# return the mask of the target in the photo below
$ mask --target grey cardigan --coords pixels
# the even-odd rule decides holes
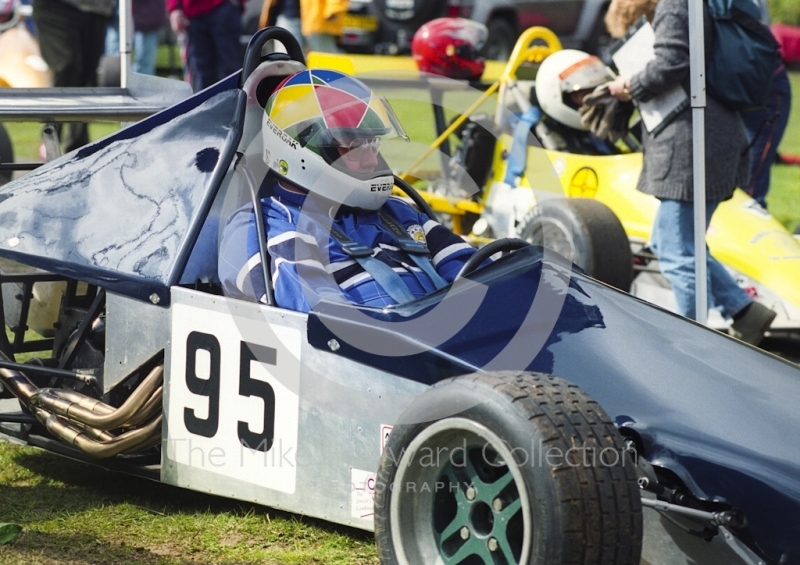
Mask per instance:
[[[681,84],[686,92],[690,94],[688,7],[688,0],[659,0],[655,12],[653,24],[655,35],[655,59],[649,62],[643,71],[631,77],[631,92],[635,100],[646,101],[662,93],[675,84]],[[692,112],[688,107],[654,137],[645,131],[643,137],[644,161],[637,187],[640,191],[660,198],[693,201],[692,154]],[[708,95],[705,116],[706,158],[706,200],[724,200],[729,198],[736,186],[746,186],[749,180],[750,166],[747,135],[740,113],[729,110]],[[712,30],[704,2],[704,23],[707,53],[709,48]]]

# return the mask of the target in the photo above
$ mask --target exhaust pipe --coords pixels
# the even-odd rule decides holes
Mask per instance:
[[[162,418],[161,414],[144,426],[121,434],[110,439],[101,440],[95,439],[97,433],[111,435],[98,430],[82,430],[57,415],[38,409],[35,413],[39,420],[44,419],[44,424],[49,432],[66,444],[74,446],[84,453],[97,458],[108,458],[127,451],[138,451],[144,444],[149,444],[160,437]]]
[[[54,437],[92,457],[109,458],[121,453],[131,453],[159,444],[161,439],[163,383],[163,362],[152,369],[121,406],[117,408],[72,390],[47,388],[39,389],[23,372],[12,369],[0,368],[0,383],[12,393]],[[0,359],[11,361],[1,350]],[[113,433],[108,430],[123,430],[119,433]]]
[[[119,428],[130,418],[139,411],[148,400],[156,387],[161,384],[163,373],[163,365],[158,365],[149,374],[137,387],[120,407],[116,409],[99,401],[87,397],[75,398],[81,394],[72,391],[67,395],[62,395],[58,389],[47,388],[41,389],[32,395],[30,399],[31,405],[65,418],[69,421],[73,421],[103,430],[109,430]]]

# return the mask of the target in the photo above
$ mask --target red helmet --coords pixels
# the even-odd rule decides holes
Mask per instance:
[[[18,6],[18,0],[0,0],[0,31],[11,27],[16,24],[18,18],[18,14],[17,10]]]
[[[478,22],[462,18],[439,18],[426,23],[420,27],[414,35],[412,42],[412,54],[420,71],[446,76],[455,79],[478,80],[484,72],[485,62],[478,54],[488,35],[487,27]]]

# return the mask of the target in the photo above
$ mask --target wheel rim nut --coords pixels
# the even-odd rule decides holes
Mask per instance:
[[[466,498],[469,500],[474,500],[476,496],[476,490],[472,486],[468,487],[465,494],[466,494]]]
[[[493,552],[497,550],[499,546],[498,541],[494,538],[490,538],[488,541],[488,546],[489,550]]]
[[[469,539],[470,535],[470,531],[468,527],[465,526],[460,529],[460,537],[464,540],[465,540]]]
[[[494,500],[492,505],[494,510],[499,513],[503,508],[503,501],[499,498],[494,499]]]

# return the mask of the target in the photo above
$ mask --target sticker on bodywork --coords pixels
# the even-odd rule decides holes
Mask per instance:
[[[374,500],[376,473],[368,471],[353,468],[351,471],[351,517],[367,520],[373,520],[374,508]]]
[[[298,330],[182,304],[173,304],[171,375],[169,383],[167,456],[169,460],[229,478],[291,494],[295,491],[299,412],[299,386],[301,334]]]

